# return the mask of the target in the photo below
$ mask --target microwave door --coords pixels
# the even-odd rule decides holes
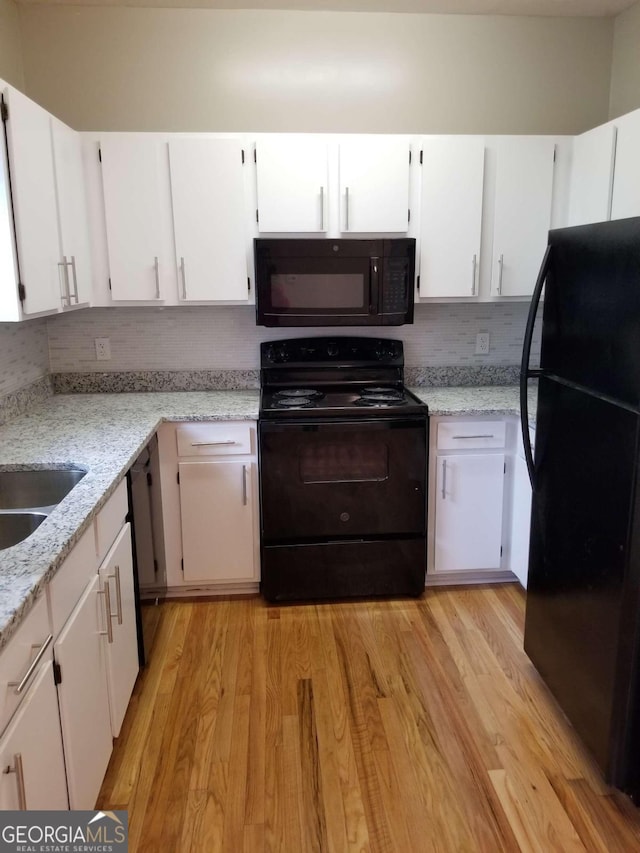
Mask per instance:
[[[378,324],[378,272],[380,264],[369,257],[343,258],[333,259],[306,257],[277,261],[271,264],[265,289],[258,292],[259,313],[264,319],[265,325],[280,326],[349,325]]]
[[[379,289],[381,259],[378,257],[371,257],[370,262],[369,291],[369,314],[377,316],[381,314],[380,299],[380,287]]]

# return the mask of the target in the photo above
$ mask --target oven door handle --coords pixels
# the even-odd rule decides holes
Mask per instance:
[[[381,259],[378,257],[374,256],[370,258],[370,277],[369,300],[369,314],[375,314],[379,313],[379,274]]]

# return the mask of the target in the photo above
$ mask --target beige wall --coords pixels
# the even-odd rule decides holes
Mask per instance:
[[[632,110],[640,108],[640,3],[637,3],[615,18],[613,49],[609,118],[614,118]]]
[[[132,130],[254,131],[568,133],[580,132],[607,120],[613,23],[604,19],[264,11],[240,11],[23,5],[21,9],[27,94],[77,129]]]
[[[0,78],[20,88],[24,87],[22,50],[18,8],[15,0],[0,0]]]

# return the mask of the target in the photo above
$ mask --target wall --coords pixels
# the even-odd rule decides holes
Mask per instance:
[[[240,370],[259,368],[259,341],[333,333],[331,329],[268,329],[256,327],[254,307],[221,307],[135,308],[101,309],[60,315],[48,321],[51,372],[88,372],[138,370],[171,370],[213,368]],[[355,329],[332,330],[339,334],[367,334],[401,338],[405,344],[405,361],[408,366],[497,366],[519,364],[528,307],[526,303],[498,304],[421,304],[416,306],[414,324],[395,328],[361,330]],[[109,362],[95,362],[95,337],[110,337],[112,358]],[[475,356],[475,338],[478,331],[490,331],[491,349],[489,356]]]
[[[616,17],[614,24],[614,32],[609,112],[609,118],[614,118],[636,109],[640,107],[640,1]]]
[[[23,59],[18,7],[15,0],[0,0],[0,78],[24,90]]]
[[[21,9],[27,94],[75,128],[87,130],[126,130],[519,133],[579,133],[607,119],[613,23],[608,19],[535,17],[187,9],[121,8],[23,4]]]
[[[47,324],[46,319],[38,319],[19,324],[0,323],[0,397],[33,383],[47,375],[49,367]]]

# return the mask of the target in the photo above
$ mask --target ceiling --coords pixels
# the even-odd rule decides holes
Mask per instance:
[[[309,11],[377,12],[452,14],[470,14],[608,17],[616,15],[633,4],[636,0],[18,0],[18,2],[46,5],[130,6],[149,7],[232,9],[271,9]]]

